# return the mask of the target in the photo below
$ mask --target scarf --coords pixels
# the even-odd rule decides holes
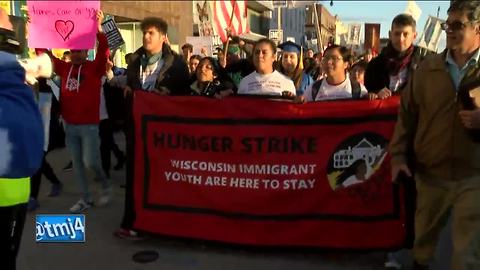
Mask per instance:
[[[160,52],[158,53],[153,55],[149,57],[147,57],[144,53],[141,58],[141,65],[144,70],[147,66],[152,65],[159,61],[162,57],[162,52]]]
[[[384,54],[387,62],[387,70],[389,71],[389,75],[390,75],[394,76],[398,74],[400,70],[401,70],[410,64],[414,50],[414,46],[412,45],[404,52],[399,52],[393,48],[392,44],[389,42],[387,46],[382,53]]]

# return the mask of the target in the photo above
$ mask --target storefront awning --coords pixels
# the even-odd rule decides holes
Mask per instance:
[[[241,34],[239,37],[242,39],[253,42],[255,42],[263,38],[266,38],[266,36],[258,34],[251,32],[249,33]]]

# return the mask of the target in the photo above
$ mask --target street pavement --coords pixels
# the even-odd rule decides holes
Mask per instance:
[[[156,237],[136,242],[131,242],[117,238],[112,234],[119,226],[123,211],[124,190],[120,186],[124,181],[125,171],[112,171],[112,179],[114,187],[114,197],[112,203],[105,207],[94,207],[86,211],[86,243],[35,243],[35,214],[68,214],[68,209],[80,198],[71,172],[63,172],[62,168],[68,163],[69,157],[65,148],[48,153],[47,158],[64,185],[64,191],[59,197],[51,198],[45,196],[51,186],[48,180],[43,178],[39,197],[40,207],[34,212],[28,213],[17,263],[17,270],[98,270],[102,269],[123,270],[148,270],[159,269],[174,270],[203,269],[207,270],[224,269],[233,269],[263,270],[267,269],[284,270],[343,270],[349,269],[370,270],[383,269],[385,252],[352,252],[309,249],[287,249],[277,248],[271,249],[229,245],[195,240],[181,239],[170,237]],[[447,270],[450,262],[451,245],[449,239],[450,230],[446,230],[442,235],[435,261],[432,266],[432,270]],[[158,252],[158,259],[149,263],[137,263],[131,258],[136,252],[150,250]],[[405,264],[405,269],[411,269],[412,260],[410,251],[402,251],[397,254],[401,262]],[[124,137],[117,133],[116,138],[124,150]],[[92,180],[90,184],[91,189],[98,191],[99,185]],[[111,163],[115,164],[114,156]]]

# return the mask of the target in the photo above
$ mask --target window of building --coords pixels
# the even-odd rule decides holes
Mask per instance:
[[[269,23],[266,17],[262,16],[263,15],[259,12],[249,9],[247,11],[247,15],[250,28],[251,32],[263,35],[268,36],[269,24]]]

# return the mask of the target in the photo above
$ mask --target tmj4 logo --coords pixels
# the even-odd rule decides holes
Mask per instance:
[[[36,215],[36,242],[85,242],[85,215]]]

